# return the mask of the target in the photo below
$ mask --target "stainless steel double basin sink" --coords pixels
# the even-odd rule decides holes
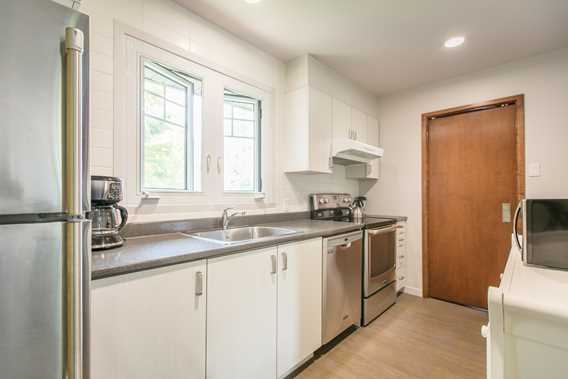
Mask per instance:
[[[273,238],[302,233],[303,232],[290,229],[275,227],[255,226],[253,227],[242,227],[223,230],[217,230],[195,233],[184,233],[187,235],[199,239],[224,245],[232,245],[252,242],[256,242]]]

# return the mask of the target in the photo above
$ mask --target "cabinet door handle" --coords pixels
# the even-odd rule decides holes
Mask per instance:
[[[271,265],[272,267],[271,274],[276,274],[277,272],[277,260],[276,255],[271,255]]]
[[[197,272],[196,273],[195,291],[195,295],[197,296],[199,296],[203,295],[203,273],[199,271]]]
[[[206,158],[206,171],[208,175],[210,172],[211,165],[211,161],[212,159],[210,154],[208,154]]]
[[[283,252],[282,255],[283,266],[282,271],[287,271],[288,267],[288,260],[287,253]]]
[[[217,159],[217,173],[220,174],[221,172],[221,163],[222,159],[223,158],[219,157]]]

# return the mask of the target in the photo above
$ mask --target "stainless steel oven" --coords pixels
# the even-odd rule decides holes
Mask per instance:
[[[363,311],[363,323],[365,326],[396,302],[396,292],[395,288],[396,272],[396,228],[393,221],[392,225],[376,228],[369,228],[365,230],[364,265],[364,274],[363,287],[364,292]]]

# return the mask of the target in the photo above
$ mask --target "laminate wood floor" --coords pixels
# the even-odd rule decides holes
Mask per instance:
[[[487,313],[433,299],[425,299],[403,294],[395,305],[367,327],[357,330],[326,354],[321,357],[296,377],[303,379],[345,379],[436,378],[485,378],[485,340],[480,334],[480,327],[487,322]]]

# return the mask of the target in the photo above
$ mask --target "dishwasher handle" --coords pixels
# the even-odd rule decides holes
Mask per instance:
[[[359,230],[358,232],[341,235],[332,237],[327,240],[327,244],[328,248],[338,248],[336,247],[345,248],[350,248],[352,243],[362,239],[362,234]]]

